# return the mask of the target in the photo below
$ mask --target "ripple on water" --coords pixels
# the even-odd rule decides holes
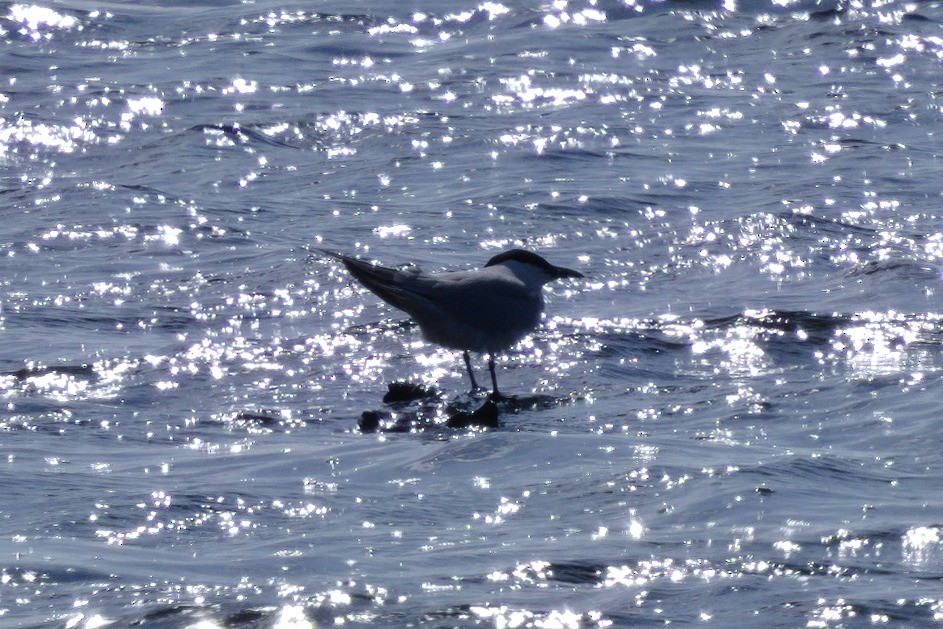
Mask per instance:
[[[263,0],[252,5],[173,8],[112,3],[106,11],[16,3],[3,7],[4,73],[0,90],[0,191],[9,218],[0,228],[0,481],[5,531],[0,614],[13,625],[428,626],[602,627],[670,622],[824,627],[845,624],[927,625],[940,620],[939,395],[941,216],[936,208],[940,11],[929,3],[558,2],[527,8],[504,4],[288,8]],[[548,289],[548,316],[533,337],[499,358],[501,385],[509,395],[488,431],[447,425],[448,413],[474,411],[460,357],[424,342],[416,328],[310,252],[325,245],[367,258],[413,261],[433,270],[470,268],[502,249],[520,245],[579,261],[587,281]],[[410,419],[410,432],[356,430],[364,411]],[[438,398],[382,402],[394,381],[437,390]]]

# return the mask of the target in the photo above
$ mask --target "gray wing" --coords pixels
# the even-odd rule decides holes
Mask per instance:
[[[418,276],[424,275],[418,269],[406,270],[399,270],[368,263],[352,257],[321,249],[321,252],[341,262],[355,279],[372,292],[391,305],[412,315],[417,296],[410,287]]]

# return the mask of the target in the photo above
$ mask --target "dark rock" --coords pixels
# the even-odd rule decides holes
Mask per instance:
[[[394,382],[389,384],[387,393],[383,396],[383,402],[387,404],[396,403],[406,403],[414,401],[436,397],[437,393],[434,388],[431,388],[418,384],[402,381],[400,382]]]
[[[361,416],[360,420],[358,422],[358,426],[361,432],[366,433],[376,432],[380,425],[380,414],[375,411],[364,411]]]
[[[472,426],[477,427],[495,428],[499,427],[497,404],[492,400],[488,399],[481,407],[472,412],[456,410],[450,410],[448,418],[445,425],[450,428],[467,428]]]

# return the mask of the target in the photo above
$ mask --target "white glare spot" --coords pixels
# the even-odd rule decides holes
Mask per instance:
[[[162,112],[164,107],[164,103],[160,98],[154,97],[143,97],[136,99],[128,99],[128,105],[129,109],[132,113],[142,115],[159,116]]]

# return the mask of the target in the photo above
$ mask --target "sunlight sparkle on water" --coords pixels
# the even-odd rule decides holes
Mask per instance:
[[[552,610],[548,612],[534,612],[524,609],[514,609],[504,605],[494,607],[474,606],[469,609],[477,618],[491,621],[497,629],[531,628],[542,629],[579,629],[585,626],[585,622],[593,622],[592,626],[601,627],[611,626],[611,622],[604,619],[599,612],[590,612],[584,615],[566,610]]]
[[[937,562],[943,554],[943,538],[939,527],[927,526],[921,526],[907,530],[902,539],[902,547],[903,559],[910,564],[919,567],[929,567],[930,562]]]
[[[94,614],[88,617],[85,613],[79,612],[69,618],[66,622],[65,629],[98,629],[112,625],[114,621],[107,618],[99,614]]]
[[[306,617],[304,606],[298,605],[286,605],[280,609],[273,625],[273,629],[312,629],[316,626]]]
[[[58,29],[68,30],[79,26],[79,22],[75,17],[57,12],[52,9],[36,5],[14,4],[9,8],[8,19],[22,25],[21,34],[33,40],[48,39],[52,37],[51,31]]]

